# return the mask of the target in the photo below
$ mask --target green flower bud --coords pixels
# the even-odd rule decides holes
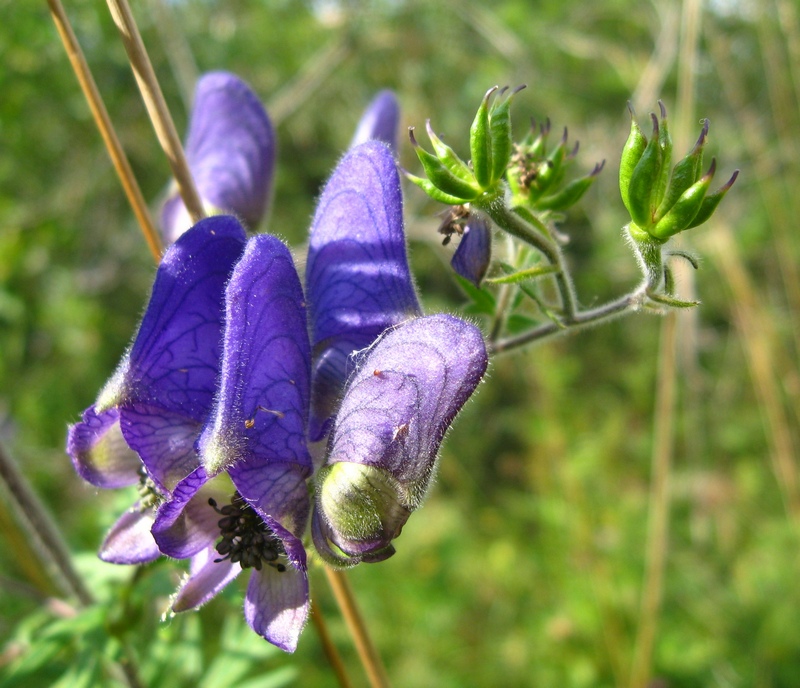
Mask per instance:
[[[737,177],[738,171],[734,173],[729,182],[712,195],[706,195],[716,167],[714,162],[706,175],[701,175],[703,151],[707,139],[709,124],[705,119],[700,135],[691,151],[669,172],[672,150],[672,142],[668,132],[666,109],[660,101],[661,120],[651,113],[653,124],[653,136],[648,142],[636,124],[633,111],[629,106],[632,117],[631,132],[622,154],[620,169],[620,188],[623,199],[633,221],[631,235],[636,240],[638,231],[662,243],[675,234],[703,223],[710,217]]]
[[[417,143],[413,133],[413,128],[409,128],[410,140],[428,178],[435,188],[452,197],[459,199],[459,203],[467,202],[476,198],[481,194],[481,188],[475,183],[474,178],[464,164],[464,168],[473,180],[458,175],[451,169],[452,165],[446,164],[436,156],[426,151]]]
[[[522,143],[515,146],[515,151],[508,166],[507,179],[512,195],[513,203],[518,209],[527,208],[528,212],[547,211],[562,211],[577,203],[605,165],[604,161],[596,165],[588,175],[570,182],[561,188],[569,165],[577,155],[579,144],[575,144],[570,152],[567,147],[568,131],[566,127],[558,144],[551,150],[547,150],[547,139],[551,128],[549,118],[540,128],[536,136],[536,124],[532,121],[531,130]]]
[[[688,227],[699,211],[714,175],[716,168],[716,163],[714,159],[707,174],[687,189],[679,198],[660,221],[646,231],[658,239],[666,239],[682,231]]]
[[[658,222],[690,186],[697,182],[700,176],[700,167],[702,163],[703,151],[707,137],[709,121],[706,119],[700,135],[694,147],[674,168],[664,196],[656,213],[655,221]]]
[[[629,101],[628,106],[631,117],[631,130],[623,150],[620,163],[619,182],[619,186],[623,201],[630,214],[629,192],[630,182],[635,168],[642,156],[647,145],[647,140],[640,128],[635,118],[635,113]]]
[[[515,95],[526,86],[522,85],[513,90],[506,99],[494,104],[489,113],[489,121],[491,144],[491,174],[489,185],[502,178],[508,165],[512,149],[512,136],[510,114],[510,106]]]
[[[578,202],[594,181],[604,167],[605,161],[596,165],[589,175],[572,181],[555,194],[541,198],[536,203],[536,208],[543,210],[552,210],[556,211],[565,210]]]
[[[499,87],[495,86],[487,91],[480,105],[470,129],[470,151],[473,171],[478,182],[481,186],[488,186],[493,170],[492,159],[491,134],[489,120],[489,99]]]
[[[490,106],[489,102],[497,87],[490,89],[485,95],[470,129],[471,166],[466,163],[434,133],[429,120],[425,125],[436,155],[430,154],[419,146],[414,137],[413,128],[409,129],[411,143],[424,168],[429,184],[423,184],[420,179],[408,175],[411,180],[425,190],[432,197],[448,204],[463,204],[475,200],[484,194],[496,194],[500,192],[498,184],[505,176],[512,150],[510,107],[513,97],[523,86],[516,89],[508,96]],[[504,88],[499,95],[506,93]]]
[[[715,192],[709,195],[704,198],[699,210],[692,221],[686,229],[690,229],[706,222],[711,216],[723,198],[735,182],[740,171],[736,169],[727,183]]]
[[[669,133],[666,108],[662,101],[658,100],[658,104],[660,109],[661,117],[659,124],[658,142],[661,153],[661,165],[659,175],[657,179],[653,193],[652,205],[653,215],[664,197],[664,195],[670,175],[670,168],[672,156],[672,140]]]
[[[659,123],[655,114],[651,114],[653,125],[653,134],[642,155],[635,167],[631,176],[628,192],[628,209],[633,220],[637,225],[645,229],[652,224],[654,194],[662,166],[662,151],[659,141]]]
[[[461,160],[452,148],[444,143],[434,132],[429,119],[426,122],[426,130],[437,157],[453,174],[467,182],[475,182],[475,175],[465,162]]]
[[[460,205],[468,201],[456,196],[445,193],[438,189],[430,180],[416,176],[406,172],[407,179],[419,187],[433,199],[442,203],[450,205]]]

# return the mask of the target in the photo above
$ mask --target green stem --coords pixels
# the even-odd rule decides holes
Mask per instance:
[[[538,227],[525,219],[508,207],[501,195],[497,194],[484,201],[474,201],[471,205],[483,211],[501,228],[541,252],[550,264],[554,265],[558,270],[555,274],[555,279],[561,302],[561,309],[563,313],[564,324],[571,325],[577,313],[577,308],[574,287],[563,259],[563,255],[557,243],[550,239],[546,227],[539,222]]]
[[[16,464],[0,444],[0,479],[6,488],[8,500],[12,506],[21,527],[39,558],[43,567],[50,575],[60,590],[78,599],[82,606],[93,604],[93,598],[72,563],[70,552],[60,532],[47,511]]]
[[[574,313],[567,329],[572,330],[599,322],[612,319],[637,310],[642,306],[645,300],[644,285],[630,293],[616,300],[607,303],[595,308]],[[490,353],[495,354],[512,350],[531,343],[567,331],[562,323],[547,322],[519,335],[495,342],[490,345]]]

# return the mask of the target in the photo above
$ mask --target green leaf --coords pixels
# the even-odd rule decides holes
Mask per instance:
[[[461,288],[471,301],[474,308],[471,312],[477,314],[483,314],[493,316],[496,311],[496,300],[493,294],[489,291],[485,289],[476,288],[470,281],[454,273],[454,277]]]
[[[539,277],[558,272],[558,268],[553,265],[538,265],[520,270],[514,270],[514,268],[505,264],[501,264],[504,270],[508,269],[507,274],[503,276],[494,278],[488,278],[484,281],[491,284],[516,284],[539,278]]]

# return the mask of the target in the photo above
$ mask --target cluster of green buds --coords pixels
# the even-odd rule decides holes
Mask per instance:
[[[666,110],[659,100],[661,115],[660,119],[652,112],[653,132],[649,142],[637,122],[631,105],[631,131],[621,156],[619,185],[623,201],[633,221],[628,227],[631,237],[638,243],[663,243],[676,234],[704,223],[708,220],[738,176],[737,169],[726,184],[713,193],[708,193],[717,166],[713,158],[707,173],[702,172],[703,153],[708,133],[708,120],[704,120],[703,128],[697,142],[690,152],[671,169],[672,143],[668,128]]]
[[[575,159],[579,146],[577,142],[570,152],[567,148],[568,132],[566,126],[560,141],[552,149],[548,151],[548,140],[551,128],[549,119],[538,128],[533,120],[527,137],[514,146],[514,151],[511,157],[507,177],[512,196],[512,204],[516,207],[526,207],[533,211],[564,211],[579,201],[604,167],[605,161],[597,164],[589,174],[563,185],[569,164]]]
[[[521,86],[506,94],[507,88],[500,89],[496,86],[486,92],[470,129],[470,164],[464,161],[434,133],[429,121],[425,124],[435,155],[426,151],[415,140],[413,127],[409,129],[410,140],[428,178],[420,178],[407,173],[407,177],[421,188],[433,199],[451,205],[460,205],[500,194],[500,183],[506,172],[512,152],[512,139],[510,109],[513,96],[525,87]]]

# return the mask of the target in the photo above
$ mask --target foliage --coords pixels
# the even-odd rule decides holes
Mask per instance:
[[[694,106],[679,95],[686,76],[677,3],[501,1],[488,8],[475,0],[336,2],[154,0],[134,9],[180,131],[187,121],[182,89],[196,69],[180,57],[185,46],[201,71],[224,68],[241,74],[264,99],[278,126],[278,173],[269,229],[299,247],[305,239],[314,200],[351,135],[363,105],[382,87],[398,92],[404,125],[421,125],[429,116],[459,154],[476,105],[489,84],[529,84],[514,99],[515,134],[523,135],[528,113],[581,140],[582,160],[607,160],[606,168],[569,215],[572,242],[566,250],[580,295],[598,303],[633,286],[638,270],[619,234],[627,219],[616,185],[619,155],[628,133],[627,99],[643,114],[659,96],[668,104],[677,151],[689,151],[701,115],[712,121],[706,156],[723,153],[726,170],[742,167],[742,178],[707,227],[686,238],[681,247],[702,258],[699,272],[678,278],[678,291],[703,303],[679,323],[678,405],[670,480],[671,518],[652,672],[671,686],[791,686],[800,672],[800,635],[792,613],[797,607],[798,436],[800,253],[795,231],[800,179],[800,74],[795,71],[800,18],[789,0],[713,3],[704,9],[695,65]],[[132,497],[98,495],[75,476],[63,451],[65,428],[91,400],[121,355],[140,312],[154,270],[43,3],[0,1],[2,159],[0,175],[0,436],[54,515],[98,603],[82,610],[62,602],[2,499],[0,563],[0,685],[123,685],[119,660],[133,655],[145,685],[332,685],[317,635],[308,629],[295,656],[281,655],[245,629],[233,589],[196,614],[160,622],[176,575],[158,563],[136,571],[94,561],[101,535]],[[350,574],[365,616],[395,683],[423,687],[518,685],[609,686],[627,684],[636,642],[647,545],[661,321],[636,315],[493,360],[488,381],[448,435],[433,492],[397,542],[397,555],[380,565],[356,567]],[[76,0],[66,7],[146,197],[155,205],[169,178],[113,25],[102,3]],[[491,296],[449,276],[452,247],[440,247],[438,206],[411,185],[405,191],[414,272],[427,309],[456,311],[471,292],[481,294],[472,311],[492,309]],[[356,666],[353,651],[319,571],[314,571],[311,592],[349,666]],[[400,163],[417,174],[416,154],[402,141]]]

